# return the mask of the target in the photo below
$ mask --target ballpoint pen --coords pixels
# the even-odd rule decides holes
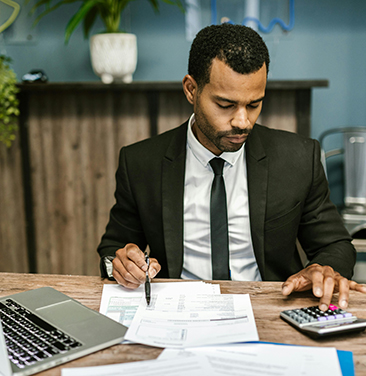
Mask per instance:
[[[150,305],[151,293],[151,287],[150,283],[149,272],[150,260],[148,255],[145,251],[145,261],[147,264],[146,276],[145,281],[145,296],[147,304],[148,305]]]

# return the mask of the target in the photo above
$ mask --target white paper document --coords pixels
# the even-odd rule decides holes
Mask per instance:
[[[119,364],[91,367],[67,368],[62,369],[61,375],[64,376],[144,376],[188,376],[210,376],[214,374],[207,357],[193,355],[188,362],[184,357],[180,358],[162,359]]]
[[[119,285],[111,284],[104,284],[100,308],[100,313],[101,313],[118,322],[119,322],[127,327],[129,327],[140,303],[145,304],[144,300],[144,286],[142,285],[135,290],[127,289]],[[200,281],[195,281],[193,282],[180,282],[158,283],[152,283],[151,285],[152,301],[156,300],[156,296],[159,294],[176,294],[182,292],[189,294],[195,294],[199,293],[208,294],[220,294],[220,285],[207,283]]]
[[[126,334],[125,339],[135,342],[153,346],[169,348],[181,348],[214,344],[220,344],[258,340],[258,336],[250,299],[248,294],[225,294],[221,295],[205,294],[187,294],[178,292],[173,295],[158,294],[149,306],[141,304],[138,309],[132,322]]]
[[[257,344],[239,344],[216,346],[199,347],[180,350],[176,349],[167,349],[162,352],[159,359],[170,359],[174,358],[185,357],[189,364],[191,355],[206,355],[213,369],[212,376],[289,376],[312,376],[316,375],[329,376],[342,376],[336,349],[334,348],[291,346],[264,344],[259,343]]]

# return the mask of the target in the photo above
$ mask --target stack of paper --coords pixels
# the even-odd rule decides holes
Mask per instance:
[[[152,283],[152,302],[148,307],[145,300],[143,285],[135,290],[129,290],[117,285],[104,285],[100,312],[129,327],[125,339],[135,342],[166,348],[157,360],[105,366],[62,370],[62,376],[75,376],[88,375],[111,376],[119,374],[136,376],[145,375],[148,368],[150,376],[158,375],[173,376],[187,375],[194,376],[244,375],[253,376],[267,375],[290,376],[296,375],[349,376],[354,375],[353,357],[351,352],[338,351],[334,348],[293,346],[264,343],[247,343],[259,340],[249,295],[245,294],[220,294],[220,285],[198,282],[189,282]]]
[[[128,327],[130,326],[137,310],[140,305],[145,306],[146,304],[144,298],[144,286],[142,285],[138,288],[134,290],[127,289],[119,285],[113,285],[105,284],[103,288],[102,298],[99,312]],[[153,304],[157,296],[162,295],[169,295],[174,296],[179,293],[194,294],[219,294],[221,293],[219,284],[212,284],[201,281],[195,282],[182,282],[160,283],[152,283],[152,300],[151,304]]]
[[[90,367],[70,368],[66,368],[62,369],[62,376],[146,376],[210,376],[214,375],[213,370],[211,365],[206,357],[193,355],[188,363],[185,357],[163,360],[153,360],[111,365]]]
[[[258,336],[249,295],[230,295],[194,294],[178,293],[174,296],[161,294],[154,298],[150,307],[142,303],[138,309],[125,338],[131,341],[153,346],[168,348],[177,348],[258,340]]]
[[[100,311],[115,320],[129,327],[125,339],[129,341],[166,348],[181,348],[205,345],[250,341],[259,340],[250,299],[248,294],[220,294],[219,285],[197,282],[174,282],[172,283],[152,283],[152,298],[150,306],[146,304],[142,287],[137,291],[132,292],[119,286],[111,285],[104,285],[102,301]]]
[[[273,344],[258,343],[254,344],[247,343],[241,344],[215,346],[199,347],[181,350],[167,349],[162,352],[159,359],[177,359],[181,357],[185,357],[189,360],[191,356],[206,356],[213,370],[212,376],[230,375],[231,376],[240,376],[244,375],[249,376],[267,375],[288,376],[300,375],[303,376],[325,375],[334,376],[342,376],[340,365],[338,359],[336,348],[330,348],[295,346],[281,346]]]
[[[286,346],[260,343],[252,344],[248,343],[231,345],[193,348],[181,350],[172,349],[164,350],[157,360],[144,361],[129,363],[94,367],[74,368],[62,369],[62,376],[115,376],[119,375],[130,376],[188,376],[267,376],[271,375],[282,376],[312,376],[316,375],[329,376],[342,376],[336,350],[332,348],[306,347],[300,346]],[[351,366],[344,369],[343,376],[354,376],[353,363]]]

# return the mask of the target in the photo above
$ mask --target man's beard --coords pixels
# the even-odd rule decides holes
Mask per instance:
[[[249,136],[251,129],[244,129],[236,127],[232,127],[231,131],[215,131],[200,110],[195,112],[195,122],[197,127],[216,148],[222,152],[236,152],[242,147],[243,143],[230,143],[226,137],[231,136],[236,136],[245,135]]]

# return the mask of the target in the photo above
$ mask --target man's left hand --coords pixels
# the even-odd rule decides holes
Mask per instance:
[[[366,286],[347,279],[342,276],[331,267],[329,266],[322,266],[318,264],[312,264],[299,272],[289,277],[282,286],[282,294],[287,296],[296,291],[305,291],[312,288],[313,294],[320,299],[319,308],[323,311],[327,310],[332,298],[333,293],[339,292],[338,304],[340,308],[345,309],[348,307],[349,294],[349,290],[353,290],[366,293]]]

